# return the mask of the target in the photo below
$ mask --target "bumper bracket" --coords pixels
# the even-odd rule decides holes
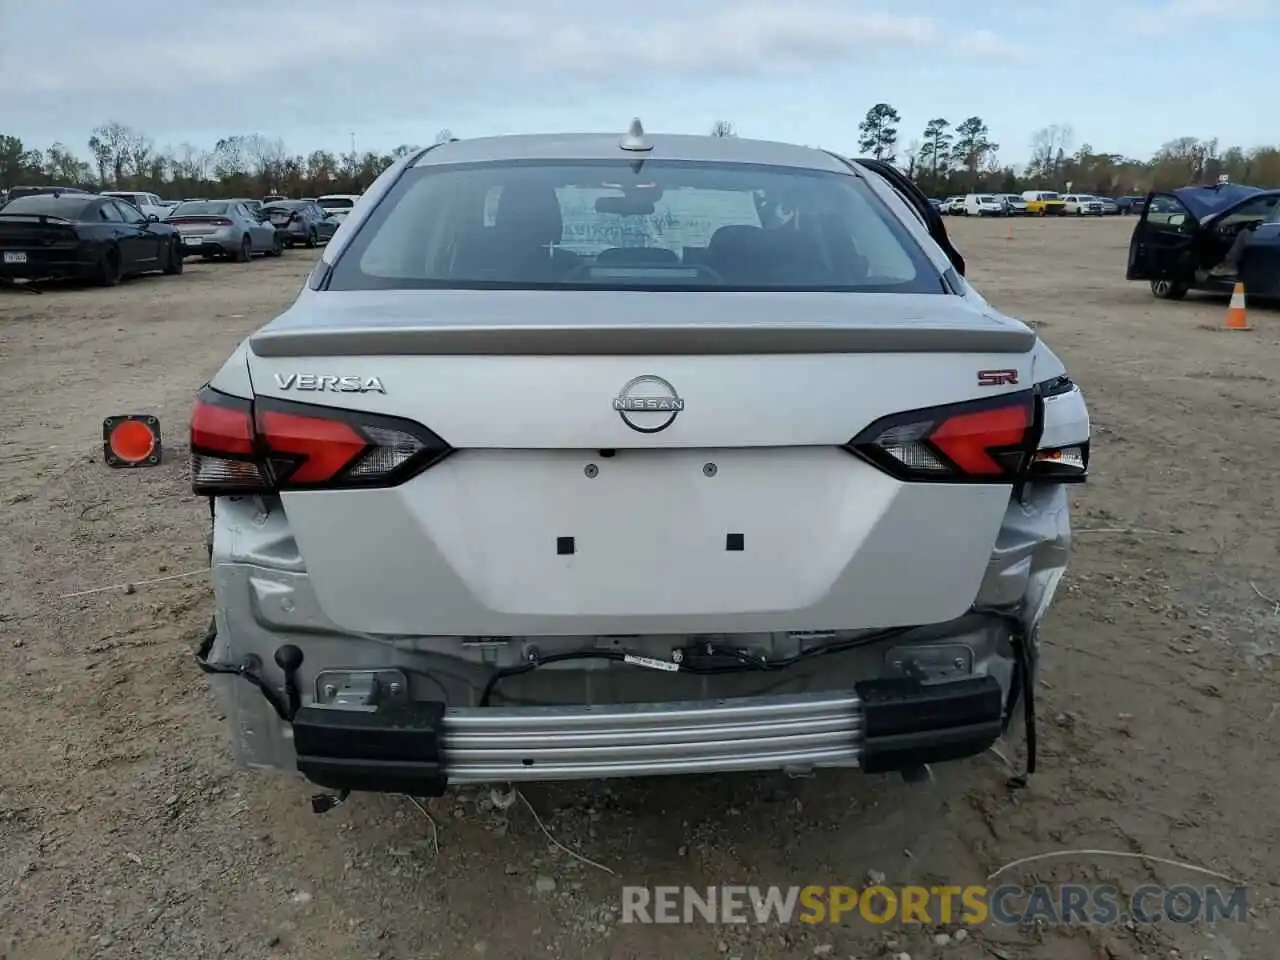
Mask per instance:
[[[864,717],[864,735],[860,765],[866,773],[897,772],[931,763],[942,762],[977,755],[997,741],[1003,730],[1003,695],[999,682],[992,676],[977,676],[955,681],[928,684],[912,679],[884,679],[859,683],[854,686],[862,705]]]
[[[306,706],[298,710],[292,722],[298,769],[307,779],[321,786],[337,790],[401,793],[422,797],[441,796],[448,785],[442,754],[444,704],[436,702],[417,701],[406,703],[389,703],[372,710],[331,709]]]

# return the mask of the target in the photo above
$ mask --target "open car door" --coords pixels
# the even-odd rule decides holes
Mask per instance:
[[[1210,258],[1221,261],[1242,231],[1247,234],[1238,267],[1238,278],[1244,283],[1248,294],[1269,298],[1280,296],[1280,191],[1265,191],[1246,198],[1202,221],[1201,238],[1202,260]]]
[[[1126,274],[1127,280],[1166,281],[1177,283],[1190,283],[1196,268],[1194,250],[1199,229],[1198,221],[1173,193],[1151,192],[1145,198],[1140,216],[1131,236]]]
[[[858,158],[854,162],[881,176],[890,183],[904,200],[918,212],[932,238],[944,252],[960,276],[965,276],[965,260],[949,241],[944,221],[927,197],[908,177],[890,163],[882,160],[867,158]]]

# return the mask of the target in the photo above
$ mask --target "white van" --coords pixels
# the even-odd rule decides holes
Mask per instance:
[[[992,194],[967,194],[964,199],[964,214],[971,216],[1002,216],[1007,214],[1007,207],[999,196]]]

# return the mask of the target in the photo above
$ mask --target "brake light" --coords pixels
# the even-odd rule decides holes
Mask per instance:
[[[971,402],[946,405],[894,415],[875,422],[846,444],[846,448],[901,480],[926,482],[1013,483],[1026,478],[1042,430],[1040,403],[1034,391],[1026,390]]]
[[[229,396],[206,386],[197,395],[190,423],[192,489],[199,495],[247,495],[290,490],[393,486],[426,469],[453,451],[443,440],[419,424],[392,417],[270,399],[252,400]]]

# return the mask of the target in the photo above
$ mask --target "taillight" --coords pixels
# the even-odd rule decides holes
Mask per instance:
[[[223,227],[233,225],[233,221],[226,218],[219,218],[211,221],[212,225]]]
[[[1046,446],[1043,437],[1041,444],[1034,454],[1028,467],[1028,479],[1034,482],[1051,483],[1078,483],[1087,480],[1089,463],[1090,445],[1088,440],[1069,444],[1053,445],[1052,438]],[[1073,398],[1069,395],[1078,389],[1070,377],[1064,374],[1039,383],[1036,390],[1047,407],[1051,403],[1070,402]]]
[[[1080,483],[1087,479],[1089,460],[1089,442],[1085,441],[1075,445],[1038,450],[1034,453],[1028,469],[1028,479],[1034,482],[1053,483]]]
[[[975,483],[1014,483],[1025,479],[1041,433],[1039,401],[1034,391],[1028,390],[980,400],[947,405],[898,414],[878,420],[851,440],[845,448],[902,480],[919,482]]]
[[[192,489],[199,495],[240,495],[290,490],[393,486],[426,469],[453,451],[444,441],[421,425],[397,418],[312,405],[260,398],[252,401],[223,394],[207,386],[198,393],[190,424]]]

